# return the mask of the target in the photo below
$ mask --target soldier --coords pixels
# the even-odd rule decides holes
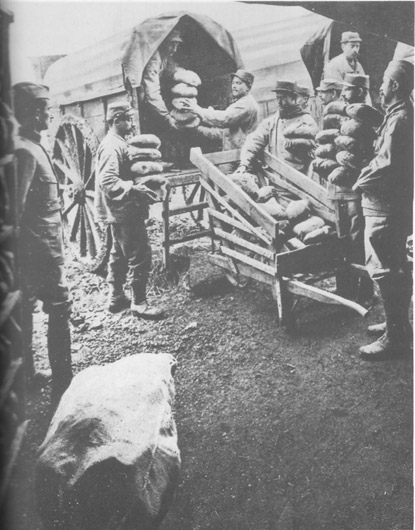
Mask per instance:
[[[382,335],[374,342],[359,349],[362,359],[375,361],[395,358],[410,352],[412,333],[408,315],[412,288],[412,276],[406,258],[406,240],[412,229],[413,185],[413,157],[414,139],[413,106],[410,99],[414,81],[413,65],[406,61],[391,61],[385,71],[380,91],[382,104],[386,110],[386,115],[378,133],[374,157],[368,166],[363,169],[353,189],[362,193],[362,205],[365,218],[365,240],[366,266],[371,278],[378,283],[384,306],[386,322],[371,331]]]
[[[337,212],[341,221],[338,235],[346,242],[347,254],[350,261],[360,264],[364,264],[364,223],[360,197],[358,193],[352,190],[350,185],[344,186],[338,196],[343,198],[341,200],[335,199]],[[369,89],[369,76],[365,75],[361,75],[347,74],[343,82],[342,99],[348,104],[353,104],[366,103]],[[367,276],[361,276],[359,286],[356,278],[349,278],[343,286],[338,282],[339,291],[352,297],[356,296],[358,301],[366,305],[370,305],[373,300],[374,291],[372,282]],[[371,158],[373,151],[373,147],[366,147],[365,151],[362,144],[372,140],[368,134],[368,138],[360,139],[360,149],[365,152],[364,156],[366,161]],[[368,125],[368,133],[373,132],[373,129]],[[360,162],[359,168],[363,167]]]
[[[179,46],[183,42],[179,30],[172,30],[159,49],[153,55],[147,64],[144,70],[142,80],[142,86],[144,90],[145,101],[153,116],[159,121],[159,125],[173,130],[177,129],[175,122],[170,115],[163,97],[162,90],[163,85],[168,84],[178,66],[175,59]],[[168,89],[168,85],[164,88]]]
[[[343,85],[338,81],[334,79],[323,79],[320,84],[316,89],[319,98],[323,106],[327,105],[333,101],[336,101],[340,99],[343,88]]]
[[[343,82],[343,88],[341,96],[348,104],[357,103],[369,103],[369,91],[370,85],[369,76],[365,75],[357,74],[347,74]]]
[[[262,151],[266,149],[273,155],[283,160],[305,174],[311,161],[311,151],[315,147],[314,138],[317,132],[317,125],[310,114],[297,104],[298,88],[296,84],[288,81],[278,81],[274,90],[278,104],[278,112],[262,121],[256,130],[248,136],[241,150],[241,159],[237,172],[241,173],[247,171],[253,164]]]
[[[16,117],[21,126],[16,143],[15,155],[17,167],[20,235],[18,245],[23,299],[22,304],[22,319],[24,350],[27,376],[31,379],[35,374],[32,346],[33,302],[36,297],[43,302],[43,309],[49,316],[48,321],[47,344],[52,376],[51,402],[54,407],[72,380],[71,353],[71,338],[69,324],[71,302],[64,276],[64,268],[61,207],[58,182],[49,155],[41,142],[41,132],[48,129],[49,121],[49,87],[33,83],[23,82],[13,86]]]
[[[307,87],[301,86],[297,84],[297,102],[303,109],[308,110],[309,110],[309,100],[311,95],[310,91]]]
[[[99,220],[110,223],[113,242],[109,260],[107,281],[109,285],[108,311],[116,313],[131,306],[131,310],[142,318],[157,319],[164,316],[164,311],[156,306],[149,306],[146,297],[146,288],[151,265],[151,249],[144,220],[148,217],[149,205],[157,201],[157,196],[145,186],[134,183],[128,156],[128,145],[125,139],[133,127],[132,118],[134,111],[127,101],[109,104],[106,119],[109,126],[109,131],[98,148],[96,168],[96,193],[95,204]],[[132,303],[124,292],[124,284],[127,278],[127,274],[133,297]]]
[[[228,129],[223,145],[224,150],[238,149],[241,148],[248,134],[254,131],[258,124],[259,106],[253,97],[250,93],[254,80],[254,75],[244,70],[240,69],[235,73],[231,74],[232,80],[231,88],[233,97],[235,101],[225,110],[215,110],[211,107],[205,109],[187,99],[186,108],[198,115],[201,119],[202,124],[211,127],[225,128]]]
[[[349,32],[342,33],[341,43],[342,53],[329,61],[324,70],[323,79],[334,79],[342,82],[347,74],[356,74],[363,75],[366,73],[358,60],[361,42],[363,42],[358,32]]]

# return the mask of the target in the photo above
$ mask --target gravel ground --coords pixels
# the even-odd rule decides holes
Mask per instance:
[[[413,513],[412,466],[412,396],[413,368],[412,359],[381,363],[364,363],[357,355],[357,347],[366,341],[365,330],[368,323],[380,321],[382,314],[380,306],[374,307],[366,320],[344,308],[303,301],[298,309],[298,331],[290,335],[277,324],[275,303],[266,289],[252,282],[243,288],[231,287],[221,272],[207,263],[208,242],[197,242],[178,251],[183,270],[190,261],[190,271],[174,275],[177,283],[168,281],[157,265],[152,280],[151,299],[166,305],[169,317],[157,323],[141,320],[126,312],[114,316],[105,311],[107,288],[103,279],[84,272],[76,262],[70,262],[69,275],[74,301],[72,324],[74,372],[91,365],[108,363],[125,356],[142,352],[172,352],[179,362],[176,377],[176,418],[183,464],[180,483],[175,501],[162,525],[165,530],[411,530]],[[36,530],[41,528],[34,509],[32,473],[36,450],[45,435],[50,418],[49,389],[47,385],[29,389],[27,413],[30,423],[14,482],[14,500],[11,504],[14,530]],[[37,346],[37,366],[48,367],[45,346],[46,317],[39,311],[35,319],[35,342]],[[156,241],[159,235],[156,222],[151,231]],[[154,261],[159,261],[159,248]]]

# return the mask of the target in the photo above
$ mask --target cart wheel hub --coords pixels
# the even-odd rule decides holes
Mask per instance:
[[[73,191],[73,200],[77,203],[81,205],[84,205],[86,201],[86,196],[85,189],[83,186],[82,188],[78,188]]]

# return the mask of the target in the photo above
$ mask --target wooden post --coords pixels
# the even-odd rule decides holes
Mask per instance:
[[[170,238],[169,235],[169,207],[170,193],[170,189],[168,186],[166,196],[163,202],[162,212],[163,224],[163,264],[165,269],[167,270],[169,263]]]

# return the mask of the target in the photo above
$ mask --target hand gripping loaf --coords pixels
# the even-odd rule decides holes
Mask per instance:
[[[164,172],[163,171],[163,166],[159,162],[149,161],[138,161],[133,163],[130,169],[131,173],[135,176],[142,176],[160,173]]]

